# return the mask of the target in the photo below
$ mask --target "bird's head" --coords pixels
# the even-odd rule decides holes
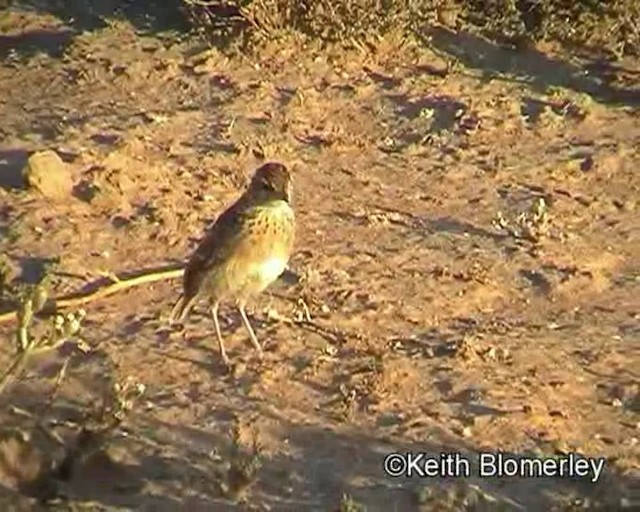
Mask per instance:
[[[291,174],[285,165],[275,162],[270,162],[264,164],[256,170],[249,186],[249,190],[253,196],[265,199],[278,199],[290,203],[292,198],[292,190],[293,186]]]

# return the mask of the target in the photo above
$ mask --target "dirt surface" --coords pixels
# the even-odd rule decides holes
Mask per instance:
[[[202,303],[183,330],[168,328],[166,319],[180,287],[179,279],[139,286],[89,305],[81,336],[92,349],[83,354],[65,347],[33,358],[24,377],[1,395],[3,438],[0,447],[0,495],[6,511],[38,508],[28,483],[61,449],[36,435],[26,441],[16,434],[28,423],[25,415],[41,411],[61,366],[69,359],[65,378],[48,414],[60,423],[78,421],[78,411],[96,402],[112,377],[143,383],[146,391],[104,452],[88,459],[66,482],[52,506],[60,510],[365,510],[373,511],[450,510],[617,510],[633,503],[632,487],[640,488],[640,174],[640,63],[625,60],[601,75],[603,64],[573,57],[552,46],[516,53],[471,36],[433,28],[428,44],[403,46],[385,40],[371,54],[323,50],[291,40],[263,48],[259,56],[231,57],[170,33],[143,32],[124,20],[83,32],[48,13],[13,9],[2,16],[0,45],[0,248],[13,278],[34,283],[52,259],[52,296],[75,292],[103,276],[182,262],[219,211],[234,199],[263,158],[283,161],[294,169],[297,241],[289,272],[252,306],[252,319],[267,354],[260,364],[232,305],[223,310],[223,334],[236,371],[227,375],[219,361],[211,319]],[[396,451],[473,454],[500,450],[515,456],[560,457],[567,453],[606,458],[605,473],[596,483],[580,478],[478,478],[391,478],[382,472],[384,454]],[[33,151],[56,150],[75,183],[67,201],[51,201],[23,183],[22,169]],[[258,451],[262,464],[247,486],[232,483],[238,449]],[[0,364],[9,361],[15,325],[1,324]]]

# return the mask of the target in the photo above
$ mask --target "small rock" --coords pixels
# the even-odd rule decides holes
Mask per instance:
[[[58,200],[67,198],[71,193],[73,182],[68,167],[54,150],[44,150],[46,151],[36,152],[30,156],[23,170],[23,175],[28,185],[36,189],[44,196],[50,199]]]
[[[457,9],[452,7],[445,3],[444,6],[437,10],[437,14],[438,22],[446,27],[453,28],[457,25],[457,21],[459,13]]]
[[[589,155],[581,161],[580,165],[580,169],[584,172],[588,172],[594,169],[595,163],[593,156]]]
[[[623,211],[632,212],[636,210],[637,206],[637,201],[633,199],[626,199],[622,204],[622,209]]]

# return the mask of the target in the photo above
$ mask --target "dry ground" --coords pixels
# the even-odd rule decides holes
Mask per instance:
[[[208,222],[230,201],[262,158],[283,160],[294,166],[299,227],[296,252],[286,277],[253,305],[253,318],[268,354],[260,365],[233,309],[225,310],[224,334],[237,371],[227,376],[219,364],[211,321],[202,304],[183,331],[168,329],[165,319],[178,292],[179,280],[141,286],[88,305],[82,336],[93,349],[84,355],[65,349],[34,358],[25,376],[2,395],[3,433],[0,486],[5,511],[36,509],[15,469],[32,474],[45,455],[31,452],[7,428],[26,424],[18,410],[39,411],[64,360],[72,358],[50,416],[77,421],[79,408],[94,401],[113,374],[145,384],[146,392],[103,455],[91,458],[65,485],[58,510],[360,510],[576,510],[597,505],[613,511],[634,499],[630,490],[639,483],[640,379],[640,174],[640,65],[626,60],[602,78],[603,65],[567,55],[550,46],[518,54],[465,34],[434,28],[422,44],[402,48],[388,40],[370,54],[324,50],[289,41],[264,48],[259,57],[230,57],[169,34],[143,33],[126,21],[82,32],[47,13],[14,11],[2,18],[0,85],[0,249],[16,279],[36,280],[46,260],[55,259],[52,293],[57,297],[80,289],[107,272],[120,273],[183,261]],[[607,457],[606,475],[596,484],[577,479],[393,480],[382,473],[383,454],[395,450],[476,452],[482,450],[549,456],[570,452]],[[30,152],[54,148],[70,166],[76,188],[65,201],[49,201],[23,186],[20,172]],[[235,424],[239,433],[236,444],[248,449],[257,439],[263,461],[253,483],[234,504],[224,486]],[[3,323],[0,362],[9,361],[13,325]],[[300,319],[303,301],[309,308],[313,323],[283,321]],[[530,213],[541,197],[546,207],[543,218]]]

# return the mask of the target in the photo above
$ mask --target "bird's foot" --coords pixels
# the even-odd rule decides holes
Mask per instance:
[[[239,365],[232,363],[233,362],[226,360],[228,361],[223,361],[223,371],[226,375],[235,376],[237,372],[237,366]]]
[[[227,369],[232,369],[233,365],[230,359],[226,353],[227,352],[221,352],[220,354],[220,358],[224,367]]]

